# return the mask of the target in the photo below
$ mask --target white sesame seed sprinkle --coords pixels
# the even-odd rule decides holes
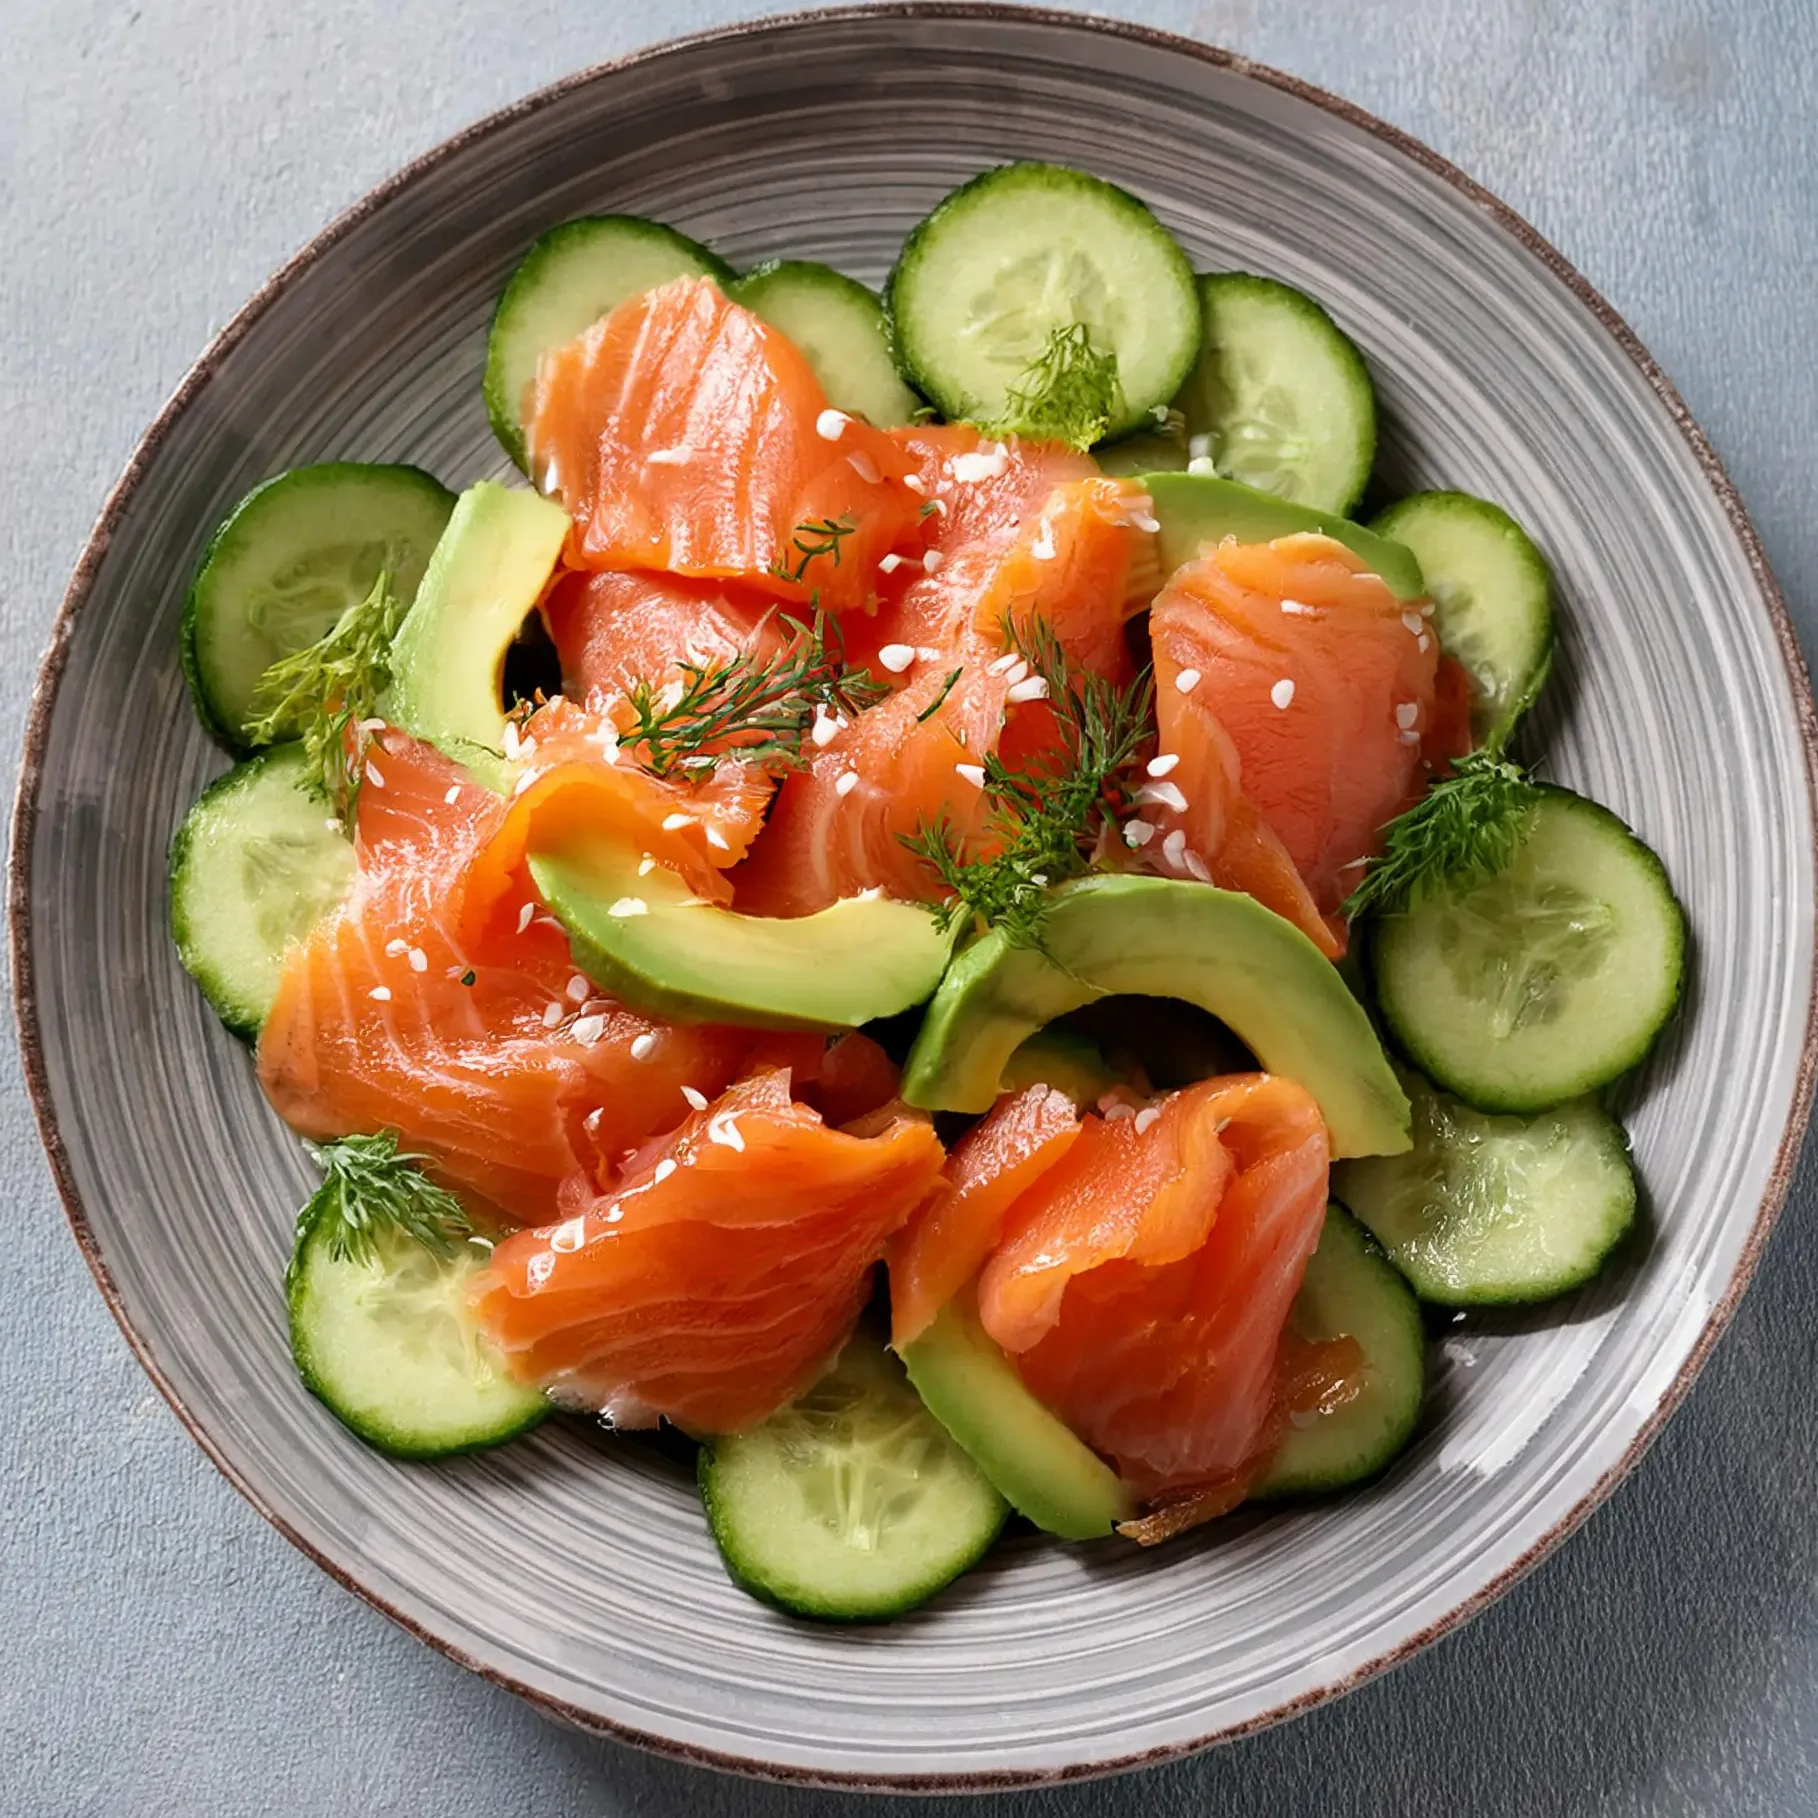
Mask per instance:
[[[1029,553],[1034,560],[1049,561],[1055,559],[1057,552],[1052,527],[1047,518],[1040,519],[1036,537],[1031,541]]]
[[[1161,526],[1159,520],[1150,512],[1133,512],[1129,520],[1132,527],[1141,532],[1152,534],[1160,533]]]
[[[1126,844],[1134,850],[1147,845],[1154,837],[1156,830],[1152,824],[1139,819],[1134,819],[1124,824],[1123,833]]]
[[[461,789],[459,785],[453,785],[444,793],[444,805],[454,806],[458,801],[461,794]]]
[[[526,931],[536,912],[536,905],[532,902],[526,902],[521,906],[517,923],[517,933],[522,934]]]
[[[562,1003],[557,1000],[553,1000],[546,1006],[542,1016],[543,1027],[550,1030],[560,1023],[565,1013]]]
[[[682,812],[675,812],[666,816],[661,824],[663,832],[673,832],[681,830],[694,824],[696,817]]]
[[[665,1157],[657,1163],[652,1176],[653,1183],[661,1183],[671,1177],[678,1169],[678,1163],[672,1157]]]
[[[1291,599],[1283,599],[1281,603],[1281,612],[1293,616],[1316,616],[1316,608],[1307,604]]]
[[[1419,704],[1413,700],[1397,704],[1395,711],[1395,718],[1399,729],[1406,730],[1414,727],[1419,717]]]
[[[566,995],[570,1001],[578,1004],[584,1002],[591,994],[591,985],[587,978],[577,973],[571,976],[566,985]]]
[[[840,440],[851,419],[844,413],[834,408],[826,408],[816,418],[816,432],[821,438],[830,442],[836,442]]]
[[[881,478],[880,472],[875,463],[868,454],[860,450],[854,450],[847,455],[847,462],[857,476],[865,485],[877,485]]]
[[[972,484],[1001,476],[1008,467],[1008,455],[1004,447],[1000,445],[990,453],[980,452],[963,453],[954,457],[950,464],[950,471],[955,481],[965,484]]]
[[[858,773],[850,770],[840,775],[834,786],[837,797],[843,797],[849,794],[857,787],[860,780]]]
[[[722,851],[730,851],[729,843],[716,827],[708,826],[705,831],[705,836],[707,844],[714,849]]]
[[[1418,613],[1410,609],[1402,612],[1400,616],[1402,625],[1413,635],[1418,636],[1424,632],[1425,627],[1424,622]]]
[[[916,661],[916,651],[913,646],[901,643],[891,643],[883,646],[878,653],[878,662],[888,673],[897,674],[905,672]]]
[[[1177,673],[1174,684],[1177,691],[1183,695],[1191,694],[1201,679],[1201,672],[1195,668],[1184,668]]]
[[[630,896],[625,896],[613,901],[608,912],[612,917],[622,919],[648,914],[648,905],[643,899]]]
[[[1001,676],[1015,667],[1022,659],[1013,651],[999,656],[988,667],[988,675]]]
[[[577,1018],[571,1029],[572,1037],[584,1045],[593,1046],[602,1038],[606,1027],[606,1016],[596,1013]]]
[[[1160,1108],[1153,1106],[1147,1106],[1135,1114],[1134,1127],[1138,1134],[1145,1134],[1160,1119],[1161,1113]]]
[[[914,559],[895,552],[890,552],[880,559],[878,566],[881,573],[885,575],[893,574],[908,562]]]
[[[936,572],[943,566],[945,558],[941,551],[931,548],[925,552],[922,561],[925,572],[932,574]]]
[[[380,1002],[389,1002],[393,996],[389,986],[379,985],[371,989],[368,995],[372,1000]]]
[[[395,938],[387,942],[384,950],[387,956],[393,958],[402,957],[408,949],[408,943],[401,939]]]
[[[1182,865],[1186,848],[1186,836],[1184,830],[1178,828],[1171,831],[1164,840],[1163,845],[1164,856],[1171,865],[1178,866]]]
[[[1431,648],[1432,639],[1423,631],[1417,639],[1417,649],[1423,654]]]
[[[539,778],[533,773],[528,771],[519,776],[514,786],[512,793],[514,798],[521,795],[534,786]]]
[[[910,473],[904,476],[903,483],[906,487],[916,493],[925,495],[925,484],[919,474]]]
[[[1135,1108],[1121,1101],[1114,1101],[1103,1113],[1106,1122],[1117,1122],[1133,1119],[1136,1115]]]
[[[1188,870],[1195,879],[1203,883],[1208,883],[1212,880],[1209,868],[1206,863],[1197,852],[1189,850],[1185,855],[1185,863]]]
[[[1187,473],[1198,476],[1215,476],[1217,471],[1215,462],[1210,455],[1194,455],[1189,458],[1186,469]]]
[[[1048,680],[1040,676],[1028,676],[1009,686],[1006,699],[1012,704],[1022,704],[1047,698],[1050,692]]]
[[[1179,764],[1180,758],[1178,753],[1163,753],[1148,762],[1146,767],[1147,773],[1152,778],[1162,778],[1168,776]]]
[[[827,713],[823,707],[817,706],[815,718],[812,725],[810,734],[812,741],[817,748],[824,748],[833,742],[843,727],[843,720]]]
[[[653,465],[679,466],[688,464],[693,458],[695,452],[691,445],[684,443],[665,448],[651,451],[646,457],[647,463]]]
[[[503,751],[507,759],[515,760],[521,755],[522,741],[520,730],[516,722],[507,720],[503,736]]]
[[[1210,433],[1200,433],[1190,437],[1188,443],[1188,453],[1191,458],[1210,458],[1212,450],[1212,437]]]
[[[658,1036],[652,1032],[644,1032],[637,1036],[630,1045],[630,1055],[635,1060],[642,1061],[647,1059],[655,1052],[658,1045]]]
[[[1295,693],[1295,681],[1291,678],[1282,678],[1273,685],[1270,691],[1270,697],[1273,704],[1278,710],[1286,710],[1292,703]]]
[[[1188,807],[1188,800],[1178,785],[1170,780],[1144,784],[1136,793],[1136,800],[1143,805],[1157,805],[1184,813]]]
[[[1398,734],[1399,742],[1410,747],[1420,744],[1420,732],[1410,729],[1403,729]]]
[[[691,1086],[684,1085],[681,1089],[683,1098],[693,1110],[698,1111],[706,1110],[709,1102],[705,1095],[695,1088]]]
[[[657,862],[651,854],[645,854],[641,859],[637,868],[637,873],[640,877],[649,875],[656,867]]]
[[[955,773],[976,788],[982,789],[985,781],[985,773],[982,766],[973,764],[961,763],[955,766]]]
[[[412,970],[418,973],[426,973],[428,969],[428,961],[426,953],[419,947],[412,947],[408,954],[408,962]]]
[[[374,763],[369,760],[365,765],[364,770],[366,780],[375,788],[384,788],[384,779],[382,774]]]

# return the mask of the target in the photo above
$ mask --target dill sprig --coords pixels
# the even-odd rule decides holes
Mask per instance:
[[[803,583],[809,565],[817,560],[829,557],[836,568],[841,565],[843,540],[857,529],[856,520],[843,516],[839,519],[808,520],[796,526],[789,545],[772,564],[769,571],[775,577],[797,584]]]
[[[817,610],[811,624],[784,615],[781,622],[793,633],[789,645],[775,658],[763,663],[746,651],[718,664],[681,663],[681,681],[658,687],[646,681],[634,684],[627,698],[634,721],[620,741],[644,767],[662,778],[681,768],[698,772],[728,754],[773,769],[798,769],[803,762],[803,741],[821,715],[852,718],[891,692],[867,670],[847,667],[838,624]]]
[[[1019,380],[1007,391],[1001,416],[987,427],[994,433],[1061,441],[1083,451],[1101,438],[1116,414],[1122,395],[1116,355],[1094,348],[1087,325],[1077,322],[1052,330],[1042,350],[1029,363]]]
[[[1090,869],[1104,829],[1118,826],[1131,801],[1134,768],[1152,727],[1153,679],[1147,668],[1125,689],[1098,675],[1074,673],[1050,624],[1040,619],[1006,626],[1007,641],[1045,682],[1061,738],[1060,746],[1013,768],[992,752],[981,763],[988,814],[983,842],[989,856],[971,856],[946,813],[903,841],[935,874],[952,896],[933,910],[943,933],[967,917],[981,928],[1000,928],[1012,945],[1039,946],[1051,888]]]
[[[366,598],[346,609],[331,630],[318,642],[280,658],[262,673],[251,697],[248,741],[261,746],[300,736],[306,754],[308,787],[347,820],[357,801],[361,773],[360,741],[351,734],[359,722],[373,716],[390,678],[389,651],[406,609],[392,590],[390,573],[380,572]]]
[[[327,1143],[305,1145],[323,1173],[323,1180],[301,1215],[300,1225],[326,1224],[331,1256],[367,1267],[376,1262],[382,1236],[401,1235],[443,1258],[473,1235],[473,1225],[455,1195],[426,1179],[417,1166],[428,1158],[398,1151],[396,1132],[385,1131],[375,1135],[352,1136]]]
[[[1388,824],[1381,853],[1372,859],[1342,912],[1353,921],[1365,913],[1397,913],[1442,890],[1465,890],[1504,869],[1511,860],[1540,796],[1526,769],[1485,750],[1456,758],[1450,775],[1434,783],[1423,798]]]

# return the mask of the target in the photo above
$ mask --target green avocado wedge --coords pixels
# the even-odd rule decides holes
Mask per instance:
[[[1050,1534],[1076,1542],[1108,1536],[1117,1523],[1137,1513],[1133,1497],[1111,1469],[1030,1392],[1007,1357],[983,1329],[969,1301],[970,1291],[944,1308],[922,1335],[902,1349],[902,1358],[910,1380],[928,1408],[1016,1511]]]
[[[1244,543],[1263,542],[1298,534],[1321,534],[1342,543],[1369,564],[1399,600],[1422,601],[1428,592],[1417,559],[1406,547],[1339,516],[1292,503],[1264,491],[1211,474],[1156,472],[1141,477],[1152,498],[1154,515],[1160,526],[1158,541],[1162,569],[1169,574],[1197,557],[1203,544],[1233,537]]]
[[[467,767],[484,786],[503,792],[511,773],[503,755],[506,722],[501,682],[507,653],[542,594],[570,528],[565,510],[533,493],[483,481],[461,494],[391,648],[392,680],[382,708],[386,718]]]
[[[613,997],[647,1011],[678,1020],[737,1022],[776,1028],[846,1029],[911,1008],[933,994],[949,955],[949,943],[925,908],[876,896],[850,897],[812,915],[791,919],[749,916],[695,898],[679,874],[661,865],[642,870],[640,855],[614,839],[576,839],[562,846],[530,854],[530,872],[544,903],[568,933],[576,966]]]
[[[1112,1065],[1095,1041],[1066,1029],[1042,1029],[1033,1034],[1014,1051],[1003,1073],[1002,1090],[1018,1093],[1036,1085],[1046,1085],[1062,1093],[1082,1111],[1091,1108],[1102,1096],[1127,1082],[1124,1075]]]
[[[1043,927],[1044,949],[1012,945],[997,931],[978,939],[954,960],[934,997],[905,1069],[902,1092],[908,1103],[927,1109],[982,1113],[995,1103],[1014,1050],[1048,1022],[1109,994],[1186,998],[1225,1023],[1268,1070],[1300,1083],[1321,1106],[1336,1157],[1401,1153],[1409,1147],[1409,1105],[1364,1010],[1307,936],[1249,897],[1193,882],[1139,876],[1096,876],[1055,889]]]

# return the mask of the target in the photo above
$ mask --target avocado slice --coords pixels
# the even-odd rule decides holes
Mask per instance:
[[[1015,1094],[1037,1084],[1046,1084],[1070,1098],[1081,1111],[1092,1106],[1104,1095],[1127,1081],[1089,1037],[1065,1029],[1051,1028],[1038,1030],[1015,1049],[1004,1069],[1000,1089]]]
[[[1141,478],[1152,497],[1154,515],[1160,524],[1159,551],[1163,570],[1169,574],[1197,557],[1203,544],[1233,537],[1244,543],[1264,542],[1296,534],[1321,534],[1344,544],[1362,558],[1400,600],[1425,600],[1428,592],[1417,560],[1410,549],[1341,517],[1288,502],[1274,495],[1216,475],[1156,471]]]
[[[1044,1024],[1103,996],[1121,993],[1184,998],[1225,1022],[1265,1068],[1300,1083],[1321,1106],[1336,1156],[1401,1153],[1409,1148],[1410,1108],[1365,1012],[1309,938],[1252,898],[1195,882],[1138,876],[1095,876],[1055,889],[1043,926],[1043,947],[1012,946],[999,931],[984,936],[955,958],[935,995],[904,1071],[903,1094],[910,1105],[981,1114],[994,1104],[1014,1050]]]
[[[571,525],[564,509],[530,492],[483,481],[463,492],[431,556],[414,601],[391,646],[391,683],[382,709],[386,718],[467,767],[485,786],[502,792],[508,785],[502,679],[506,655],[547,584]]]
[[[616,839],[596,835],[530,854],[531,875],[547,908],[567,931],[576,967],[618,1000],[668,1018],[816,1029],[850,1028],[921,1004],[936,989],[951,947],[926,907],[869,894],[846,899],[807,917],[784,919],[745,915],[695,898],[679,874],[663,866],[643,868],[640,854]]]
[[[1008,1358],[981,1326],[968,1294],[944,1307],[924,1334],[902,1349],[902,1363],[926,1406],[1017,1511],[1048,1533],[1070,1540],[1087,1540],[1109,1535],[1117,1523],[1136,1514],[1135,1501],[1114,1472],[1031,1393]]]

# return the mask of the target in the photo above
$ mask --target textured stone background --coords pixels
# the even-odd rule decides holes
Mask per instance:
[[[130,1359],[67,1235],[22,1100],[9,1031],[0,1054],[0,1167],[11,1191],[0,1293],[0,1814],[30,1818],[350,1814],[822,1818],[886,1804],[726,1781],[567,1734],[412,1642],[289,1550],[214,1473]],[[86,529],[136,438],[195,354],[266,274],[365,189],[460,126],[541,83],[649,40],[766,10],[737,0],[3,0],[0,24],[0,716],[12,750],[39,650]],[[1818,1180],[1807,1166],[1752,1294],[1688,1404],[1628,1484],[1570,1545],[1465,1632],[1348,1700],[1240,1746],[1141,1779],[949,1808],[1001,1818],[1203,1815],[1806,1814],[1818,1809]],[[1221,43],[1341,92],[1435,145],[1533,220],[1613,300],[1674,377],[1741,485],[1810,643],[1818,629],[1818,531],[1811,463],[1818,404],[1818,9],[1798,0],[1099,0],[1107,10]]]

